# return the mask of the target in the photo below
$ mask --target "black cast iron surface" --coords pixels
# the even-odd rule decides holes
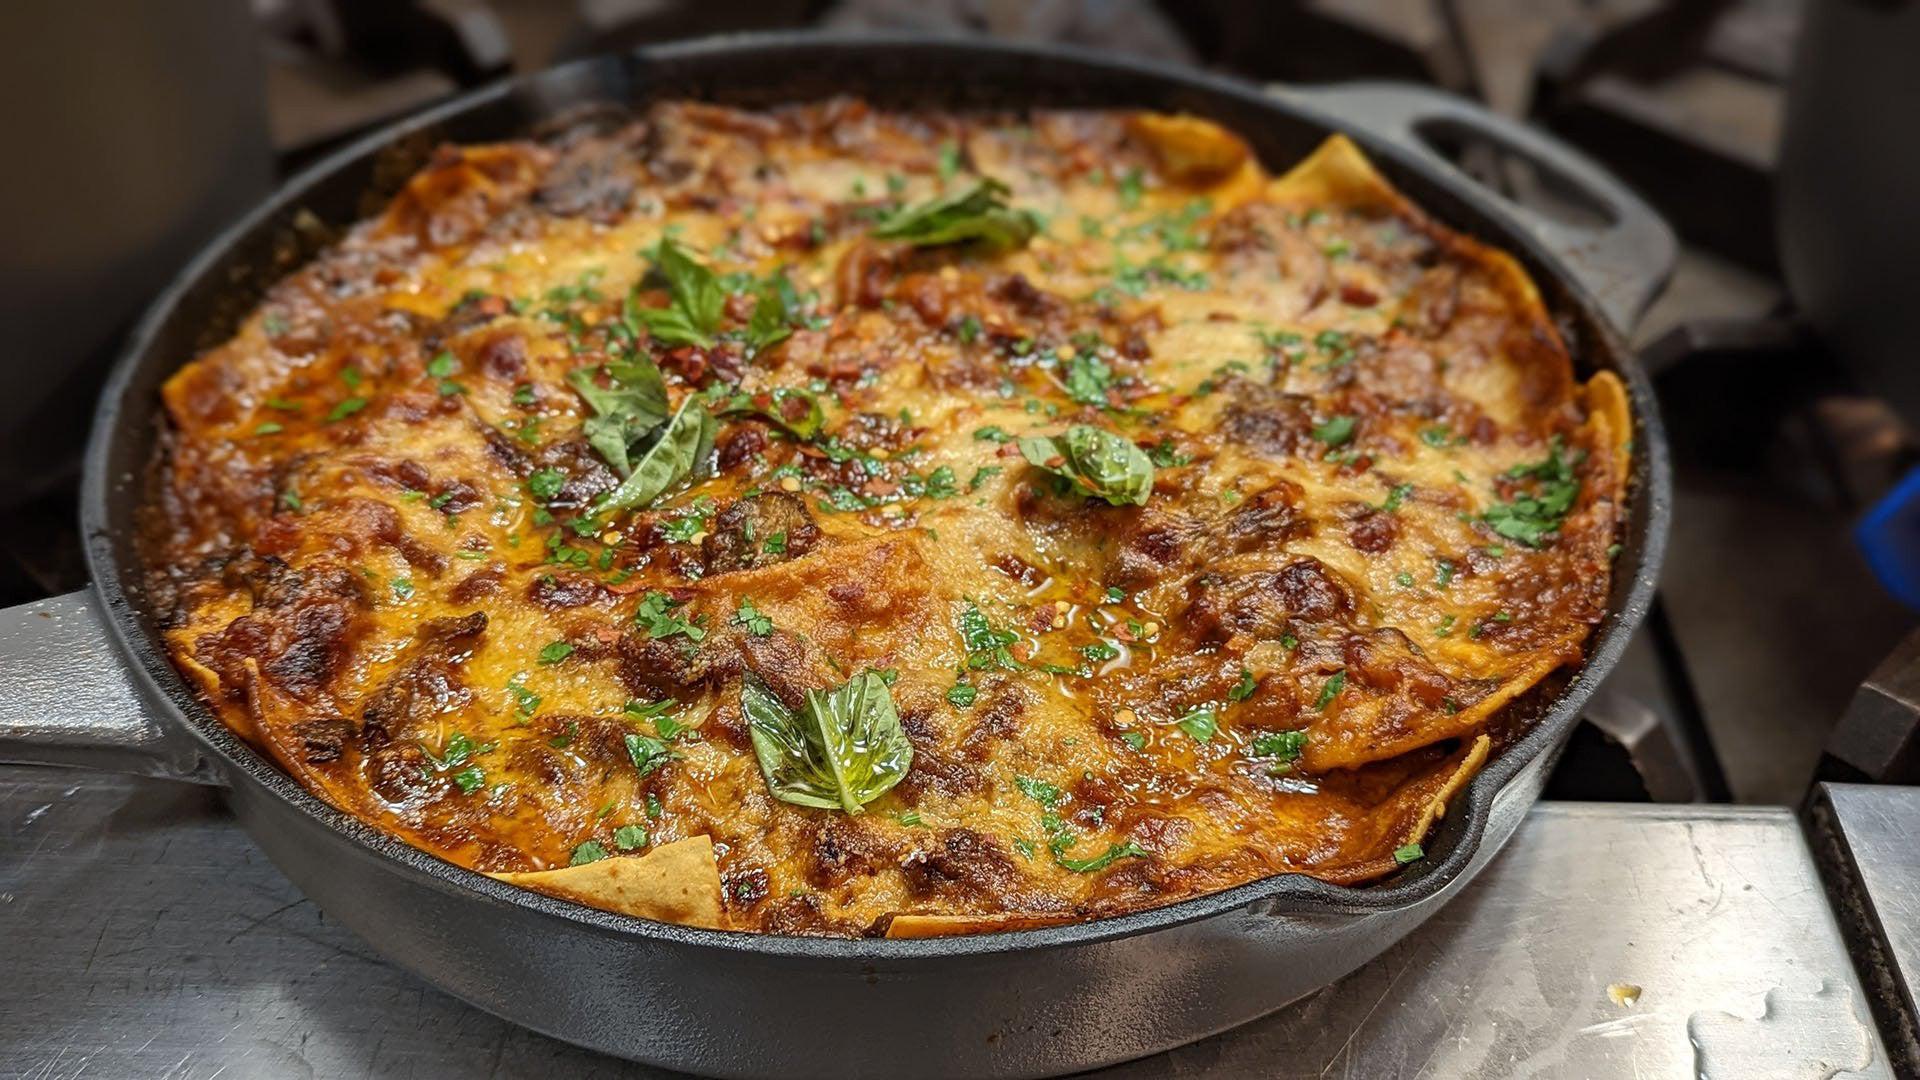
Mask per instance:
[[[318,904],[387,955],[461,997],[535,1029],[619,1055],[722,1075],[1042,1075],[1136,1057],[1243,1023],[1333,980],[1395,942],[1461,885],[1516,827],[1592,685],[1614,662],[1649,600],[1666,528],[1665,445],[1647,383],[1583,284],[1620,275],[1603,248],[1551,250],[1505,205],[1409,143],[1406,110],[1389,117],[1398,137],[1383,138],[1314,110],[1311,94],[1280,101],[1242,83],[1067,51],[975,43],[774,36],[700,42],[582,63],[466,97],[356,145],[307,172],[200,256],[144,320],[100,403],[82,498],[82,522],[102,620],[135,672],[138,694],[171,731],[188,734],[229,786],[233,810],[275,863]],[[327,807],[235,738],[196,702],[167,660],[139,590],[133,523],[154,446],[157,386],[188,357],[227,336],[267,285],[380,202],[436,142],[509,138],[574,105],[682,96],[759,105],[850,92],[887,104],[963,106],[1136,106],[1206,114],[1243,134],[1270,165],[1294,162],[1332,130],[1348,130],[1413,199],[1439,218],[1517,254],[1535,274],[1583,369],[1616,369],[1628,383],[1636,411],[1634,483],[1610,618],[1594,636],[1587,667],[1534,724],[1470,785],[1430,844],[1430,860],[1385,886],[1355,890],[1288,875],[1122,919],[998,935],[902,942],[780,938],[688,929],[617,916],[508,887],[423,854]],[[1490,137],[1525,145],[1490,119]]]

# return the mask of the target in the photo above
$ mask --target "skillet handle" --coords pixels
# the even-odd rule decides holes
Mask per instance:
[[[168,733],[150,713],[104,619],[92,589],[0,610],[0,762],[85,767],[136,775],[220,784],[219,774],[186,736]]]
[[[1274,86],[1271,91],[1285,100],[1384,141],[1433,168],[1456,185],[1494,196],[1500,212],[1554,256],[1562,269],[1590,293],[1613,326],[1624,335],[1630,331],[1669,278],[1678,251],[1674,233],[1654,209],[1599,164],[1562,142],[1466,99],[1416,85],[1384,82],[1358,82],[1325,86]],[[1482,184],[1441,153],[1435,140],[1446,143],[1486,142],[1534,164],[1550,187],[1558,187],[1597,210],[1604,221],[1591,225],[1555,220]]]

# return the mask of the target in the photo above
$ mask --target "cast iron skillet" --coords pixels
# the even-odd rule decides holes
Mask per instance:
[[[1469,104],[1421,89],[1376,85],[1270,91],[1193,72],[1070,50],[951,40],[774,35],[710,39],[578,63],[468,95],[368,138],[310,169],[204,251],[144,317],[100,399],[82,492],[82,522],[93,587],[0,614],[1,759],[89,765],[228,786],[233,811],[273,861],[319,905],[396,962],[481,1008],[570,1042],[669,1067],[726,1076],[1031,1076],[1079,1070],[1160,1051],[1248,1021],[1352,971],[1427,917],[1509,838],[1598,679],[1613,666],[1650,600],[1669,518],[1666,449],[1648,381],[1618,337],[1666,276],[1674,241],[1651,210],[1581,156]],[[913,941],[810,939],[689,929],[610,914],[501,884],[402,844],[323,804],[232,734],[197,701],[166,658],[133,549],[134,518],[155,444],[158,384],[199,350],[223,340],[267,285],[389,194],[435,142],[504,139],[585,102],[640,103],[667,95],[760,105],[856,92],[888,106],[1138,106],[1208,115],[1243,135],[1271,167],[1289,166],[1334,130],[1353,135],[1391,179],[1431,214],[1518,255],[1538,280],[1584,371],[1614,369],[1629,387],[1636,417],[1630,510],[1607,620],[1594,635],[1585,669],[1541,709],[1535,725],[1470,783],[1428,845],[1430,858],[1381,885],[1349,889],[1290,874],[1121,918],[993,935]],[[1537,219],[1467,179],[1429,145],[1468,138],[1490,141],[1528,160],[1601,213],[1603,224],[1581,228]]]

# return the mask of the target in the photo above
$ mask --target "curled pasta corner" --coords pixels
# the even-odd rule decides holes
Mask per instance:
[[[617,856],[579,865],[541,871],[490,874],[495,879],[594,907],[658,921],[707,928],[726,929],[718,867],[711,838],[704,834],[668,843],[636,856]]]

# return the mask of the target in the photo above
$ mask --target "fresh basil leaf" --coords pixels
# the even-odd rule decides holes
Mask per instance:
[[[632,473],[631,453],[632,447],[668,418],[666,389],[660,370],[652,361],[643,358],[635,361],[607,365],[606,369],[613,380],[611,385],[603,386],[596,380],[594,368],[579,368],[568,373],[567,379],[596,414],[583,425],[583,432],[590,443],[622,477]]]
[[[797,291],[784,273],[777,273],[764,281],[759,288],[757,301],[749,321],[745,339],[750,357],[755,356],[790,336],[795,326],[801,319],[801,305]]]
[[[681,481],[703,475],[718,426],[713,416],[695,395],[690,395],[668,421],[655,441],[634,464],[625,481],[594,504],[590,517],[600,518],[613,511],[636,509],[647,505]]]
[[[1091,425],[1076,425],[1060,436],[1026,436],[1017,441],[1022,454],[1032,464],[1066,479],[1078,493],[1101,499],[1115,505],[1145,505],[1152,490],[1154,469],[1150,457],[1129,439]]]
[[[647,776],[670,760],[674,756],[665,742],[659,739],[636,733],[629,732],[624,735],[625,745],[631,760],[640,776]]]
[[[1179,719],[1177,723],[1195,742],[1209,743],[1217,732],[1218,726],[1216,715],[1213,707],[1209,705],[1194,710]]]
[[[797,713],[786,706],[751,672],[742,681],[741,703],[761,769],[774,797],[793,804],[855,813],[896,784],[911,767],[912,747],[903,730],[884,679],[878,672],[866,671],[830,692],[809,691],[804,709]]]
[[[1030,212],[1011,208],[1005,200],[1011,189],[996,179],[985,178],[962,191],[903,208],[886,217],[872,230],[875,238],[903,240],[920,247],[975,241],[988,250],[1003,251],[1023,247],[1038,230],[1038,222]]]
[[[668,346],[690,345],[711,347],[723,313],[726,295],[716,275],[669,237],[661,240],[656,250],[654,271],[665,281],[671,300],[670,307],[662,309],[642,309],[633,304],[630,295],[624,314],[632,330],[644,325],[653,339]]]
[[[735,415],[744,414],[760,416],[783,428],[800,440],[810,440],[818,434],[825,422],[824,412],[816,396],[805,389],[780,387],[754,394],[734,393],[717,405],[714,411],[719,415]]]
[[[1305,731],[1264,732],[1255,738],[1251,746],[1252,756],[1276,758],[1281,765],[1289,765],[1298,759],[1304,751],[1308,736]]]

